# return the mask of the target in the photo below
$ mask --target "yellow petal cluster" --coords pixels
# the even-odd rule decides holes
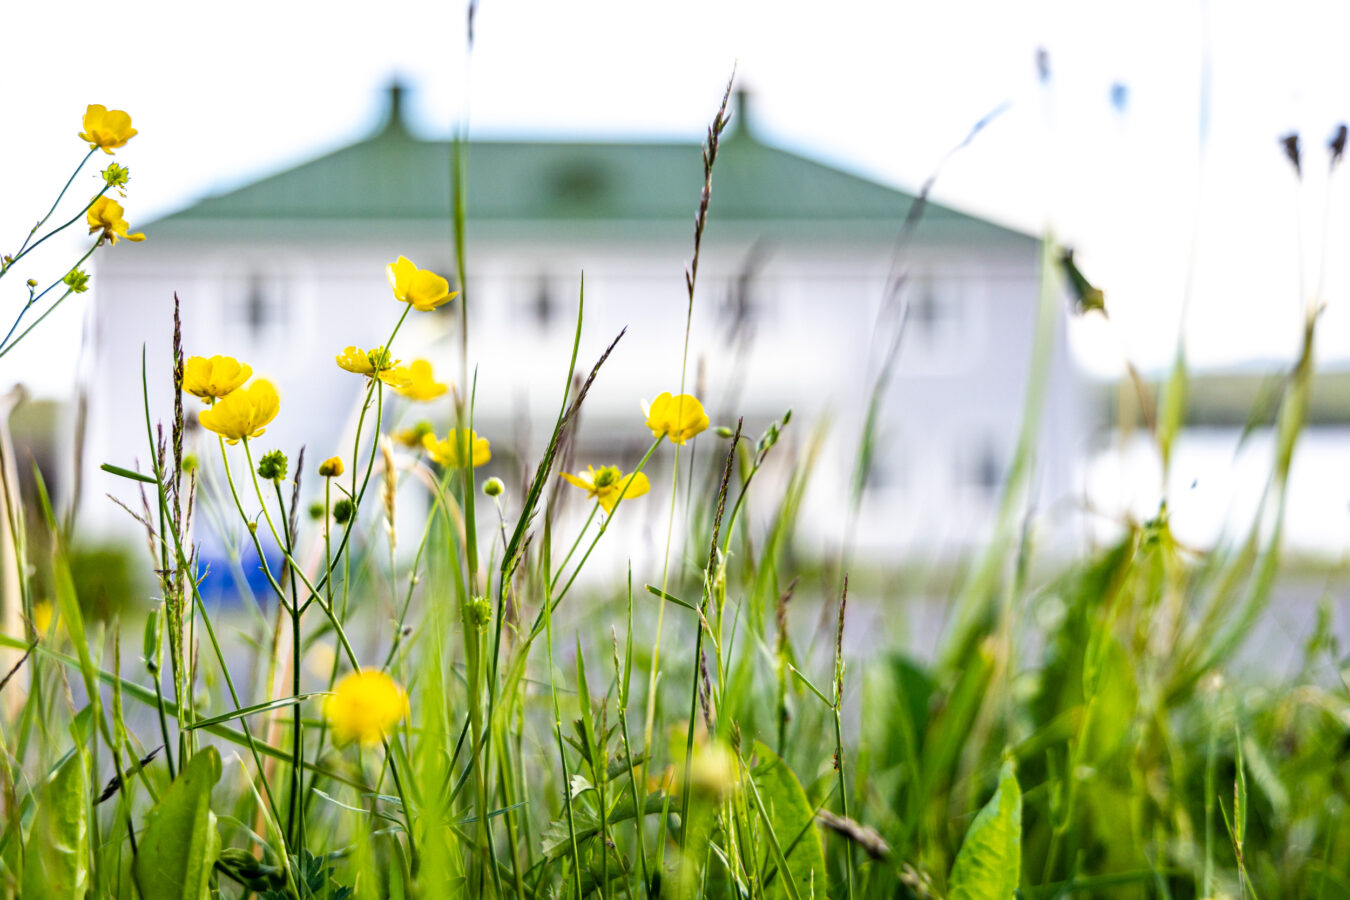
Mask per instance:
[[[651,430],[655,438],[667,437],[676,444],[683,444],[709,427],[709,420],[700,401],[692,395],[682,394],[673,396],[665,391],[649,404],[644,406],[647,427]]]
[[[188,357],[184,363],[182,389],[210,404],[241,387],[252,375],[251,367],[231,357],[216,355],[208,358],[197,356]]]
[[[373,376],[379,372],[385,371],[397,366],[400,361],[392,358],[385,348],[377,347],[370,350],[364,350],[355,346],[347,346],[343,352],[335,357],[338,366],[347,371],[366,376]]]
[[[198,420],[203,427],[222,436],[232,445],[242,439],[260,437],[279,411],[279,396],[274,386],[268,380],[258,379],[251,385],[231,392],[209,408],[199,413]]]
[[[137,130],[131,127],[131,117],[123,110],[108,110],[104,105],[92,104],[88,106],[82,122],[84,130],[78,136],[89,143],[91,149],[101,149],[108,154],[112,154],[114,149],[125,145],[129,139],[137,134]]]
[[[408,258],[400,256],[396,262],[387,265],[387,278],[394,295],[398,300],[408,303],[417,311],[431,311],[453,299],[459,293],[450,291],[448,281],[443,277],[429,270],[420,269]]]
[[[611,513],[620,499],[630,499],[650,492],[650,483],[646,475],[640,472],[624,475],[617,466],[605,466],[598,470],[588,465],[586,472],[579,472],[575,476],[569,473],[559,473],[561,477],[569,483],[586,491],[589,496],[597,501],[606,514]]]
[[[327,478],[340,477],[344,472],[344,465],[341,458],[336,456],[328,459],[321,463],[318,469],[319,476]]]
[[[458,468],[462,466],[460,448],[471,448],[471,465],[476,468],[488,462],[491,458],[490,445],[487,439],[478,437],[477,432],[463,429],[452,429],[445,440],[438,440],[433,433],[424,435],[422,439],[424,449],[433,460],[448,468]]]
[[[101,238],[107,238],[114,246],[121,237],[134,242],[145,241],[144,233],[128,233],[130,225],[125,221],[123,208],[118,202],[107,196],[101,196],[94,200],[86,215],[90,235],[102,232]]]
[[[435,380],[432,364],[428,360],[418,359],[406,366],[397,366],[379,373],[379,377],[401,395],[415,401],[424,402],[440,397],[448,391],[448,385]]]
[[[342,744],[356,741],[367,746],[379,743],[410,711],[407,693],[387,673],[374,669],[365,669],[348,675],[338,684],[334,693],[325,699],[324,714],[331,728],[335,741]]]

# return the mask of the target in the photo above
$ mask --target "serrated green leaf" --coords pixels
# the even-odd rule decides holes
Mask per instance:
[[[61,900],[84,897],[89,888],[89,785],[86,753],[80,749],[71,754],[39,792],[35,816],[26,846],[21,896],[27,898]]]
[[[948,900],[1006,900],[1014,896],[1020,882],[1022,797],[1012,763],[1004,762],[997,789],[994,795],[978,814],[967,833],[951,872]]]
[[[209,897],[209,880],[221,846],[215,816],[210,808],[211,792],[221,775],[220,759],[215,747],[206,747],[191,759],[148,815],[134,865],[135,874],[143,896],[174,900],[202,900]]]

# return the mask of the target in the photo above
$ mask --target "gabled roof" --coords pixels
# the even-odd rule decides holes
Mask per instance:
[[[683,231],[692,220],[702,181],[701,147],[698,143],[514,141],[472,141],[467,144],[467,215],[469,222],[536,223],[594,222],[623,226],[677,223]],[[227,193],[208,197],[145,228],[163,234],[181,224],[200,235],[207,222],[290,220],[327,222],[448,221],[450,207],[452,143],[419,139],[410,133],[400,115],[400,88],[393,86],[387,123],[369,138]],[[720,223],[741,222],[772,231],[777,225],[795,234],[884,226],[892,234],[914,205],[915,196],[762,143],[743,127],[725,136],[714,174],[713,220]],[[931,202],[920,220],[919,232],[964,241],[1035,241],[1030,236]]]

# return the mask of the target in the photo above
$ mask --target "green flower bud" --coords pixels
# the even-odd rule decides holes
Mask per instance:
[[[482,628],[486,626],[492,619],[492,609],[491,602],[487,597],[479,596],[473,599],[470,606],[470,616],[472,621],[477,627]]]
[[[322,502],[314,501],[316,502],[311,503],[308,509],[308,513],[311,519],[316,521],[324,517],[324,506]]]
[[[340,525],[345,524],[353,518],[356,510],[355,506],[350,499],[344,498],[338,501],[333,507],[333,516],[336,523]]]
[[[126,185],[129,179],[129,169],[114,162],[109,165],[102,173],[102,177],[110,187],[122,187]]]
[[[263,455],[258,464],[257,473],[260,478],[280,483],[285,477],[287,471],[288,463],[285,454],[278,450],[274,450]]]
[[[483,493],[489,497],[495,497],[501,495],[504,491],[504,483],[499,477],[491,477],[485,481],[482,487]]]

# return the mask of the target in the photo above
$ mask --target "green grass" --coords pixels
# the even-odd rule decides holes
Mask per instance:
[[[790,414],[755,436],[731,428],[704,431],[694,457],[659,438],[642,460],[594,460],[642,470],[653,459],[680,475],[670,488],[670,533],[665,564],[606,587],[578,577],[599,542],[622,542],[631,504],[667,500],[661,485],[572,531],[555,517],[553,486],[591,383],[607,376],[603,360],[580,359],[586,299],[580,281],[571,368],[557,374],[558,411],[529,483],[488,499],[472,466],[441,468],[410,449],[394,471],[377,439],[398,404],[376,379],[365,382],[362,422],[341,478],[324,481],[320,516],[305,514],[316,463],[293,460],[294,492],[254,474],[266,442],[201,447],[197,466],[180,445],[185,412],[145,408],[149,468],[109,459],[106,471],[144,495],[145,569],[160,599],[144,619],[93,595],[107,583],[74,576],[82,553],[41,487],[26,504],[6,473],[7,567],[18,584],[25,625],[0,639],[18,662],[1,691],[0,896],[11,897],[609,897],[1349,897],[1350,697],[1327,603],[1295,673],[1248,682],[1231,662],[1272,600],[1280,563],[1284,484],[1310,408],[1315,317],[1309,316],[1302,355],[1271,397],[1278,442],[1262,517],[1236,540],[1200,554],[1174,542],[1165,510],[1077,560],[1042,559],[1029,509],[1046,371],[1032,371],[1022,436],[988,546],[926,588],[945,592],[951,615],[935,653],[920,659],[889,644],[856,657],[848,629],[875,590],[907,574],[873,565],[850,576],[848,539],[839,560],[801,559],[793,539],[822,434],[786,443]],[[223,619],[200,601],[190,519],[226,532],[231,548],[272,540],[287,551],[259,602]],[[379,667],[408,689],[410,713],[370,745],[336,743],[323,700],[356,667]],[[424,530],[389,541],[386,479],[421,482],[431,502]],[[459,298],[465,365],[449,418],[470,429],[475,413],[468,326],[475,298]],[[1037,341],[1049,347],[1060,316],[1054,241],[1047,239]],[[1156,438],[1165,459],[1184,412],[1188,373],[1176,366]],[[468,284],[461,189],[453,216],[460,282]],[[780,492],[763,492],[756,475],[770,459],[791,474]],[[880,452],[874,415],[859,438],[859,472]],[[146,360],[146,383],[182,372],[182,347],[171,360]],[[705,193],[686,287],[693,316]],[[712,181],[725,103],[710,132],[704,185]],[[357,499],[357,516],[341,521],[332,513],[341,498]],[[387,306],[391,345],[403,320]],[[888,614],[904,616],[910,596],[898,596]],[[362,383],[334,369],[335,386]],[[39,633],[41,603],[55,614]]]

